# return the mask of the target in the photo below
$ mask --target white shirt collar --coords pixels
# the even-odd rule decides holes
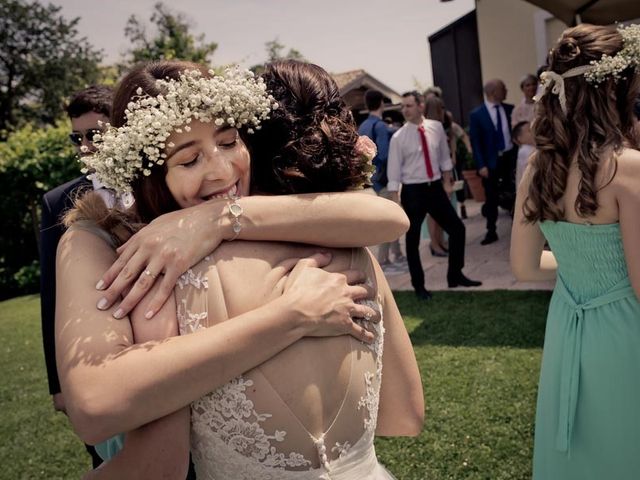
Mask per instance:
[[[485,99],[484,103],[488,110],[490,110],[495,107],[500,105],[502,104],[493,103],[486,99]]]

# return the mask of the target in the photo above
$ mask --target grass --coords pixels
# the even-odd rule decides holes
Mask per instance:
[[[399,480],[417,480],[424,479],[515,480],[531,478],[531,461],[536,388],[549,292],[497,292],[456,292],[436,293],[433,301],[427,304],[419,303],[411,292],[398,292],[396,297],[412,339],[423,378],[426,408],[426,420],[424,432],[417,438],[378,438],[375,445],[380,459]],[[89,460],[80,441],[73,435],[66,417],[53,411],[47,389],[40,333],[39,296],[27,296],[0,302],[0,362],[2,366],[0,385],[0,479],[79,478],[89,467]]]

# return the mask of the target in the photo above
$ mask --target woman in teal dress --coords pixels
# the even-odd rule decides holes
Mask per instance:
[[[640,25],[622,28],[582,25],[566,30],[549,56],[548,70],[541,75],[542,90],[533,127],[537,148],[519,188],[512,234],[511,261],[515,276],[522,281],[557,279],[548,314],[536,414],[533,472],[534,480],[628,480],[640,478],[640,270],[640,153],[635,149],[637,145],[632,108],[640,87],[636,68],[640,60]],[[543,250],[546,240],[552,251]]]

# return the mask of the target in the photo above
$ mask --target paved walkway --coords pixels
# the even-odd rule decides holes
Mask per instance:
[[[499,289],[520,290],[552,290],[555,282],[517,282],[510,269],[509,260],[510,231],[512,222],[510,216],[503,211],[500,212],[497,232],[499,237],[499,241],[483,247],[480,242],[485,236],[485,221],[480,212],[481,204],[468,200],[466,204],[468,217],[464,222],[466,226],[465,275],[471,279],[483,281],[483,285],[479,287],[448,289],[446,281],[447,258],[440,258],[432,257],[429,250],[429,239],[422,239],[420,246],[420,252],[425,272],[426,283],[425,287],[429,290],[495,290]],[[412,290],[407,263],[395,264],[383,268],[392,290]],[[405,242],[402,237],[401,244],[404,253]]]

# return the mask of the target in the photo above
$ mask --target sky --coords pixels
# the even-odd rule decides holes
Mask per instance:
[[[192,26],[192,32],[196,34],[204,33],[206,41],[218,43],[218,47],[211,59],[214,65],[237,63],[247,68],[266,59],[265,42],[276,39],[287,47],[299,50],[307,60],[318,64],[334,74],[362,68],[384,84],[400,93],[418,87],[426,87],[432,84],[430,55],[427,37],[475,8],[475,0],[456,0],[445,2],[436,0],[182,0],[164,2],[174,12],[184,14]],[[151,26],[149,20],[155,0],[48,0],[62,8],[61,14],[67,19],[79,17],[78,31],[95,47],[103,51],[105,65],[117,61],[129,46],[124,34],[124,28],[130,15],[134,14]]]

